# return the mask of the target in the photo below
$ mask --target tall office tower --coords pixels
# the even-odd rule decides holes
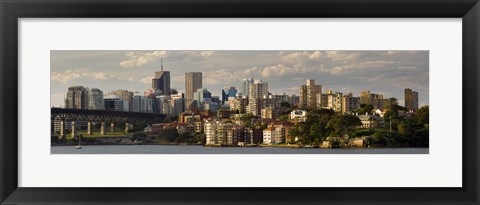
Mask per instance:
[[[161,67],[161,71],[159,71],[155,72],[155,78],[152,79],[152,88],[156,90],[160,90],[162,95],[169,95],[170,93],[170,72],[168,71],[164,71],[163,68],[163,58],[162,60]]]
[[[124,90],[119,89],[121,90],[116,90],[109,92],[106,93],[105,96],[109,96],[114,95],[120,98],[120,99],[128,102],[128,110],[123,110],[125,111],[129,111],[133,110],[133,105],[132,100],[133,102],[133,97],[134,93],[132,91]],[[125,104],[126,106],[126,103]]]
[[[220,94],[222,94],[221,99],[222,104],[224,104],[227,100],[228,102],[228,98],[226,93],[224,89],[222,89],[222,93]]]
[[[353,97],[353,95],[351,92],[347,95],[344,95],[342,101],[342,113],[353,113],[356,109],[360,108],[360,97]]]
[[[243,96],[249,96],[249,92],[251,84],[253,84],[254,80],[251,78],[245,78],[245,80],[244,78],[240,84],[240,92],[242,95]]]
[[[104,108],[103,92],[100,90],[96,88],[92,88],[88,90],[88,109],[95,110],[103,110]]]
[[[197,91],[198,89],[202,88],[202,73],[200,72],[188,72],[190,73],[185,73],[185,97],[186,101],[191,101],[193,98],[193,93]]]
[[[136,112],[146,112],[147,104],[147,97],[138,92],[135,92],[133,96],[132,109],[131,111]]]
[[[104,99],[104,106],[105,110],[112,111],[125,111],[125,109],[128,109],[128,102],[115,95],[111,95],[109,96],[105,96]]]
[[[73,86],[68,88],[68,90],[65,101],[65,107],[71,109],[88,109],[88,91],[85,87],[81,86]]]
[[[307,84],[305,85],[301,85],[300,88],[300,98],[299,107],[302,108],[317,108],[317,94],[322,93],[322,89],[321,85],[315,85],[315,80],[311,79],[307,79]]]
[[[172,115],[179,115],[179,114],[184,112],[185,104],[184,94],[183,93],[179,93],[177,94],[173,94],[171,95],[171,99]]]
[[[405,106],[405,108],[409,111],[416,111],[418,108],[418,92],[411,90],[413,89],[407,88],[406,88],[404,92]]]
[[[224,88],[225,96],[226,96],[225,100],[229,99],[227,98],[230,97],[236,97],[237,91],[238,90],[234,87],[229,86],[225,86]]]
[[[211,97],[211,92],[210,92],[206,89],[199,88],[201,89],[197,89],[197,91],[193,93],[193,98],[199,106],[197,106],[201,109],[203,109],[203,105],[202,105],[205,100],[206,99],[210,101],[211,101],[212,95]]]

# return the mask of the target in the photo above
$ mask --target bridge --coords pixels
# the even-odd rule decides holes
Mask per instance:
[[[72,137],[76,137],[77,133],[75,122],[80,121],[86,121],[88,124],[87,134],[93,135],[92,122],[100,122],[100,134],[105,136],[106,130],[106,123],[109,122],[110,124],[110,131],[115,133],[115,123],[125,123],[125,132],[132,127],[134,122],[143,121],[152,122],[159,119],[163,119],[167,116],[164,114],[153,113],[131,112],[119,111],[97,110],[71,109],[59,108],[51,108],[51,118],[52,122],[55,120],[60,122],[60,137],[66,137],[65,124],[66,121],[71,122],[72,130]]]

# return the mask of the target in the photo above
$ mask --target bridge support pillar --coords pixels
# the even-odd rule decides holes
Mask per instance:
[[[72,129],[71,133],[71,137],[73,138],[76,138],[77,136],[77,131],[75,123],[75,121],[71,121],[71,131]]]
[[[87,134],[89,135],[93,135],[93,131],[92,122],[90,121],[88,121],[88,127]]]
[[[115,131],[115,123],[113,122],[111,122],[110,128],[110,132],[114,133]]]
[[[100,135],[105,135],[105,129],[106,131],[105,122],[101,122],[100,131]]]
[[[125,133],[128,133],[128,131],[130,128],[130,123],[126,122],[125,125]]]
[[[62,138],[66,137],[65,122],[65,120],[61,120],[60,123],[61,121],[60,126],[60,138]]]

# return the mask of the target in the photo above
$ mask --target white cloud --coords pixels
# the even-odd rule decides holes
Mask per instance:
[[[125,54],[128,59],[120,62],[120,66],[124,67],[125,68],[129,68],[137,66],[141,66],[150,62],[158,58],[166,57],[168,53],[167,51],[155,51],[151,52],[128,52]]]
[[[92,73],[84,73],[83,76],[88,77],[95,78],[93,79],[103,80],[108,79],[113,77],[108,74],[99,72],[94,72]]]
[[[213,56],[218,53],[214,51],[153,51],[151,52],[128,52],[124,55],[127,59],[120,62],[120,66],[124,68],[129,68],[141,66],[149,63],[157,59],[162,58],[166,58],[170,56],[174,56],[179,59],[184,59],[188,57],[201,58],[208,58]]]
[[[152,83],[152,79],[156,76],[146,76],[146,77],[141,79],[140,81],[146,84],[148,84]]]
[[[52,81],[56,81],[61,82],[65,84],[69,81],[80,77],[82,76],[81,74],[73,70],[67,70],[63,72],[55,72],[55,71],[51,73],[51,79]]]
[[[79,78],[85,77],[86,78],[91,78],[99,80],[103,80],[107,79],[114,78],[114,77],[106,73],[100,72],[91,72],[90,73],[88,69],[81,68],[83,69],[73,69],[75,70],[70,69],[62,72],[55,72],[55,71],[51,73],[51,80],[54,81],[61,82],[65,84],[72,80]]]
[[[285,76],[291,74],[306,73],[315,70],[314,68],[310,68],[297,64],[294,65],[290,67],[283,64],[276,64],[278,65],[268,66],[263,68],[260,73],[262,77],[279,76]]]
[[[284,61],[291,62],[302,61],[306,59],[314,59],[319,57],[319,53],[318,50],[316,54],[316,52],[302,51],[304,52],[283,52],[283,51],[278,54],[282,57],[282,58]]]
[[[240,82],[240,80],[249,77],[256,76],[258,73],[259,69],[256,67],[251,67],[243,70],[233,71],[225,69],[224,68],[211,71],[203,73],[203,83],[206,85],[232,85],[234,86]],[[185,78],[180,79],[183,81],[184,79]]]
[[[214,56],[217,53],[214,51],[189,51],[188,53],[192,56],[208,57]]]

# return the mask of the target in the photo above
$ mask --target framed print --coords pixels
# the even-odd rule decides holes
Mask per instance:
[[[239,2],[233,1],[52,1],[1,1],[1,83],[0,102],[1,177],[0,196],[2,204],[84,204],[121,203],[184,204],[188,203],[251,204],[292,203],[297,204],[478,204],[478,147],[478,90],[480,5],[477,0],[455,2],[449,1],[272,1]]]

